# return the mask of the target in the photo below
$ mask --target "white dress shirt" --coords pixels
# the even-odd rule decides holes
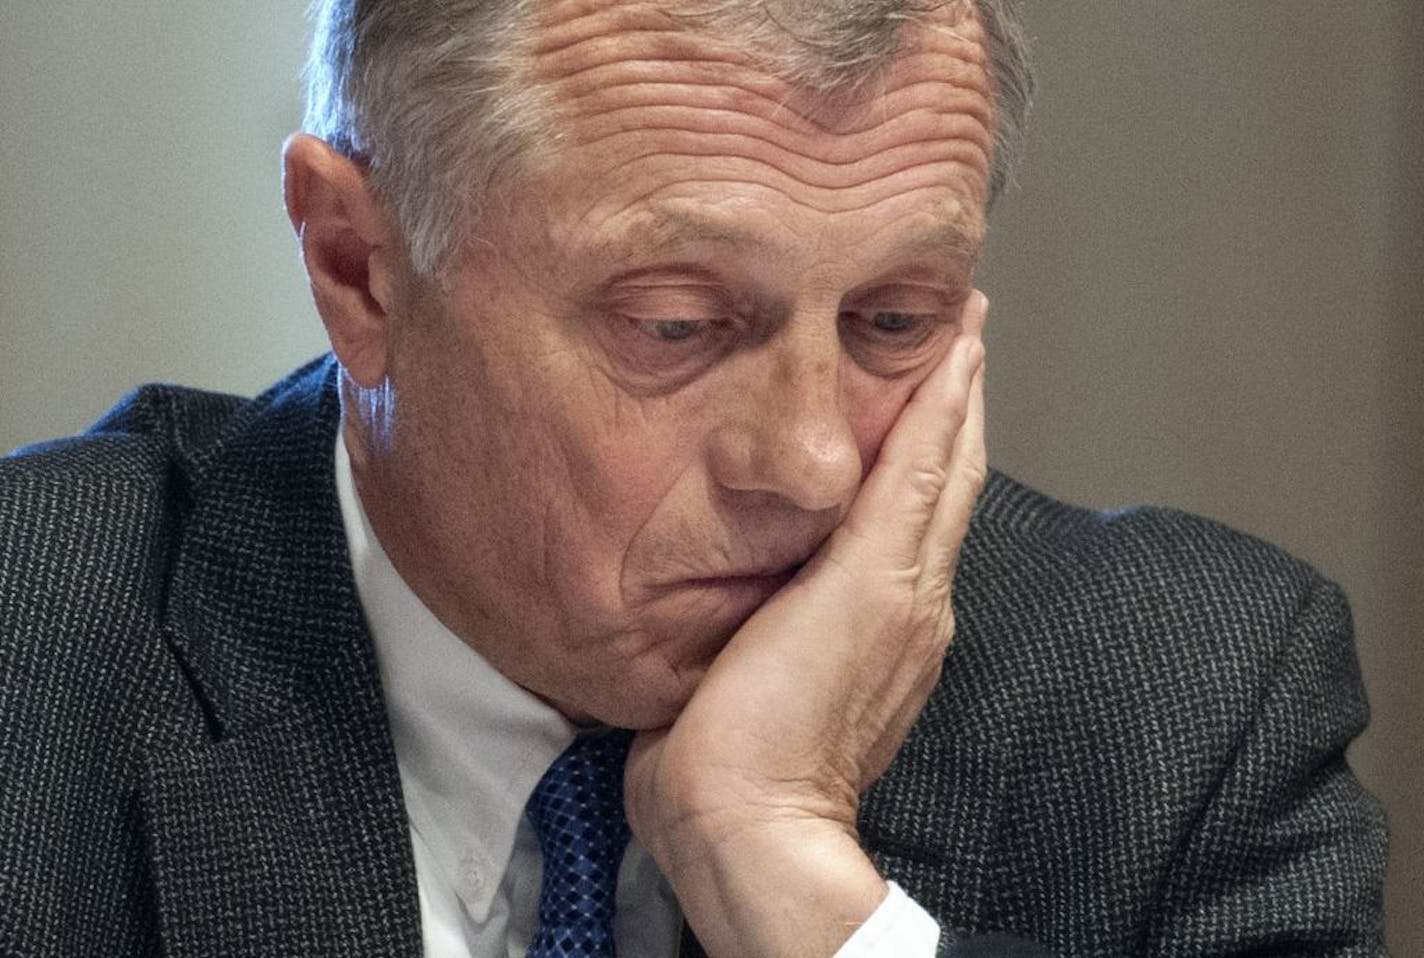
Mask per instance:
[[[502,675],[438,621],[397,573],[375,536],[357,494],[344,441],[338,436],[336,452],[337,489],[358,594],[374,641],[410,827],[418,885],[424,953],[429,958],[523,958],[536,924],[542,865],[537,840],[523,810],[542,774],[574,739],[577,729],[560,713]],[[668,958],[677,954],[682,921],[675,898],[649,853],[634,839],[626,853],[619,874],[613,933],[620,958]],[[892,884],[889,896],[838,952],[835,958],[909,958],[933,955],[940,931],[933,919]]]

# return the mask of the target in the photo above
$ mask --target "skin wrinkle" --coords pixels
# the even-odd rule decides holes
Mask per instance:
[[[567,11],[558,6],[545,10],[539,20],[541,37],[530,46],[533,60],[557,60],[578,56],[578,47],[588,44],[601,44],[609,34],[641,35],[639,39],[660,41],[655,50],[658,60],[678,60],[676,54],[689,52],[694,57],[706,56],[707,44],[690,41],[689,37],[731,33],[742,39],[742,45],[780,46],[804,42],[793,27],[776,19],[770,9],[764,10],[764,24],[751,27],[743,15],[730,20],[717,14],[715,7],[676,12],[628,3],[612,9],[589,4],[570,5]],[[968,35],[957,27],[935,22],[926,9],[891,17],[901,22],[897,33],[909,33],[912,45],[918,25],[960,42],[964,48],[956,51],[962,61],[984,61],[982,30],[967,4],[956,8],[957,23],[967,23],[972,29]],[[876,72],[880,62],[893,55],[900,60],[915,52],[892,47],[841,63],[849,81],[844,85],[862,95],[863,78]],[[717,44],[727,60],[743,68],[754,64],[754,59],[735,47]],[[695,27],[702,20],[703,30]]]
[[[692,577],[713,574],[719,569],[744,567],[767,562],[780,565],[802,558],[818,545],[840,519],[841,511],[837,509],[797,517],[796,521],[805,531],[789,528],[784,504],[775,506],[769,513],[775,521],[771,528],[779,530],[778,539],[758,542],[767,538],[751,532],[743,533],[743,542],[734,548],[722,537],[709,542],[692,535],[664,536],[669,548],[645,555],[643,565],[660,570],[660,581],[671,581],[683,576]],[[726,527],[758,529],[760,523],[746,513],[747,504],[744,500],[734,509],[714,495],[709,500],[713,506],[722,505],[721,513],[731,520]],[[831,407],[839,407],[840,401],[838,388],[831,401]],[[783,358],[783,364],[795,368],[795,358]],[[625,594],[633,591],[624,577],[622,584]],[[783,356],[791,350],[789,344],[782,349]],[[812,330],[802,335],[820,335],[818,331]],[[836,353],[835,345],[831,342],[829,352]],[[728,423],[727,428],[736,429],[736,423]],[[755,361],[745,357],[743,364]]]
[[[636,102],[639,95],[647,97],[656,105],[680,106],[692,109],[725,109],[780,126],[805,141],[828,133],[846,138],[842,143],[885,124],[888,120],[914,118],[913,109],[940,116],[956,116],[984,123],[991,117],[991,104],[983,89],[984,75],[977,70],[955,81],[957,85],[951,90],[944,89],[945,79],[906,82],[893,89],[887,89],[871,108],[841,109],[835,119],[813,120],[789,107],[786,101],[773,99],[720,73],[695,80],[642,76],[610,78],[586,89],[575,88],[561,91],[559,104],[566,110],[576,105],[586,109],[591,106],[607,111],[620,104],[607,105],[602,101],[622,99]]]
[[[964,134],[970,124],[983,125],[989,118],[986,100],[969,90],[953,97],[939,96],[953,111],[927,106],[900,107],[899,112],[825,142],[825,130],[795,130],[773,117],[762,116],[708,101],[702,96],[688,96],[685,102],[677,102],[677,86],[655,84],[637,84],[638,95],[628,95],[634,89],[606,90],[585,99],[602,114],[576,137],[565,137],[564,143],[576,145],[587,143],[610,128],[623,129],[631,121],[649,124],[648,129],[675,129],[756,135],[789,151],[807,153],[814,149],[820,161],[833,166],[852,162],[891,144],[902,144]],[[908,142],[902,134],[902,128],[911,130]]]
[[[679,68],[688,71],[687,76],[694,79],[702,72],[697,69],[698,64],[747,72],[756,68],[753,58],[731,46],[710,49],[691,38],[683,31],[675,29],[647,30],[637,34],[640,54],[632,56],[610,56],[580,65],[580,61],[588,59],[590,50],[599,53],[608,48],[605,37],[591,37],[556,51],[535,54],[536,64],[531,73],[531,79],[548,83],[569,82],[582,78],[586,81],[591,72],[612,66],[631,71],[642,69],[664,72]],[[786,86],[772,78],[759,77],[752,81],[764,86]]]
[[[741,186],[771,192],[784,201],[809,213],[847,213],[862,212],[894,198],[936,182],[936,171],[929,170],[905,183],[897,184],[900,188],[890,196],[875,196],[858,203],[849,200],[842,204],[819,204],[797,197],[757,179],[749,179],[728,175],[707,175],[700,180],[704,183],[715,183],[731,187]],[[670,183],[661,183],[632,198],[635,203],[650,202],[660,193],[676,190],[679,184],[675,181]],[[963,170],[971,172],[977,169],[970,161],[958,164],[943,164],[956,168],[952,172]],[[841,191],[825,190],[828,200],[840,196]],[[702,155],[693,153],[685,155],[682,159],[699,159]],[[794,180],[788,177],[788,181],[794,186]]]
[[[700,105],[696,108],[702,116],[688,117],[686,107],[643,104],[631,104],[608,109],[598,122],[589,124],[589,133],[572,142],[578,145],[590,145],[608,137],[627,131],[633,118],[638,118],[642,129],[651,132],[689,131],[692,119],[703,121],[705,132],[741,136],[786,150],[805,150],[809,144],[806,139],[787,134],[783,128],[729,109],[715,109]],[[965,122],[962,115],[946,115],[919,109],[885,121],[865,131],[866,143],[834,143],[815,158],[827,166],[845,166],[860,162],[866,153],[876,152],[874,144],[881,141],[897,144],[890,149],[900,149],[939,141],[964,129]],[[906,140],[895,135],[899,126],[927,128],[922,133]]]
[[[873,165],[869,162],[848,164],[842,169],[819,170],[820,165],[807,172],[794,171],[796,159],[778,156],[726,158],[726,166],[753,170],[759,167],[770,171],[776,179],[793,180],[816,191],[841,196],[872,183],[890,186],[893,177],[919,172],[936,165],[970,165],[974,160],[964,158],[969,152],[982,159],[986,155],[968,144],[940,146],[944,153],[927,157],[919,156],[902,157],[895,154],[908,151],[885,151],[875,158],[883,163]],[[752,138],[714,134],[702,136],[699,149],[665,150],[651,149],[623,158],[625,162],[659,159],[676,161],[697,157],[725,157],[728,149],[749,141],[759,142]],[[592,145],[610,143],[627,136],[642,142],[659,139],[631,132],[597,141]],[[757,182],[749,174],[745,182]]]
[[[602,101],[616,97],[617,89],[610,91],[605,84],[602,92],[583,104],[584,109],[603,108],[594,112],[596,119],[590,131],[574,139],[574,146],[605,147],[616,150],[616,141],[625,138],[625,133],[602,134],[603,128],[624,126],[631,132],[636,132],[635,141],[641,144],[647,141],[647,122],[638,122],[641,118],[636,108],[632,108],[620,118],[610,115],[609,109]],[[784,123],[762,121],[754,114],[743,119],[752,128],[764,131],[763,139],[769,142],[768,156],[755,157],[779,174],[796,177],[791,167],[795,164],[805,162],[824,164],[821,156],[812,157],[798,154],[793,150],[779,151],[775,148],[788,138],[797,139],[798,130],[788,128]],[[867,156],[876,157],[875,163],[894,163],[896,158],[884,156],[884,149],[878,150],[885,137],[895,131],[891,130],[877,137],[855,133],[845,134],[832,139],[832,152],[845,151],[845,166],[849,168],[857,165]],[[959,94],[954,100],[968,99],[981,108],[968,118],[961,116],[956,118],[940,116],[958,128],[981,134],[977,147],[986,159],[993,148],[988,138],[986,121],[990,111],[986,85],[978,90],[958,88]],[[836,192],[841,195],[876,178],[880,171],[872,169],[864,173],[864,178],[857,182],[835,177],[835,170],[829,170],[821,177],[811,172],[803,172],[798,177],[802,182]],[[910,69],[909,78],[901,84],[921,87],[921,91],[915,91],[942,111],[944,107],[944,80],[933,83],[922,80],[915,82],[914,72]],[[691,101],[684,113],[701,119],[701,97],[695,87],[684,84],[677,87],[678,100]],[[733,134],[703,132],[701,138],[709,154],[735,151],[736,144],[726,144],[720,137]],[[966,143],[964,138],[952,136],[946,148],[952,153],[948,161],[961,160]],[[658,151],[644,151],[632,156],[622,156],[619,161],[629,164],[653,157]],[[894,96],[890,92],[894,88],[885,84],[887,97],[879,101],[883,117],[898,104],[886,101]],[[619,63],[600,65],[615,73],[627,75],[626,65]],[[889,125],[889,117],[881,119],[875,126],[865,128],[867,133]],[[564,90],[555,84],[555,102],[564,103]],[[698,155],[685,149],[671,155],[683,159]],[[931,62],[937,63],[946,58],[941,54],[936,55],[930,52]],[[963,103],[953,103],[961,114],[969,112]],[[916,117],[901,117],[900,122],[914,124]],[[811,142],[803,132],[799,138],[804,142]],[[928,98],[937,90],[940,96],[934,100]],[[910,162],[903,170],[913,169],[915,164]],[[745,179],[754,181],[755,175],[746,174]],[[673,130],[672,134],[683,132],[696,132],[689,130]],[[826,143],[820,143],[824,155]],[[935,132],[932,128],[926,135],[931,136]],[[858,111],[851,111],[849,115],[854,117]],[[907,57],[916,61],[920,57]],[[741,162],[747,162],[748,158],[743,157]]]
[[[966,65],[957,58],[936,52],[919,54],[910,59],[930,60],[933,64],[916,66],[932,73],[942,69],[946,72],[932,80],[908,79],[894,85],[882,81],[871,96],[863,96],[864,103],[840,107],[835,125],[790,107],[797,90],[785,82],[749,79],[746,64],[722,60],[690,60],[679,64],[661,60],[619,60],[592,65],[558,77],[539,79],[561,88],[559,100],[566,108],[577,105],[587,110],[589,103],[633,89],[655,88],[661,93],[687,91],[689,106],[723,106],[781,124],[789,117],[804,135],[829,132],[851,135],[864,132],[892,114],[904,114],[903,98],[918,94],[925,109],[942,114],[964,114],[961,103],[945,101],[943,83],[950,82],[974,91],[974,99],[983,105],[970,115],[987,123],[992,109],[990,99],[979,90],[987,88],[987,73],[983,64]],[[716,93],[730,94],[727,104],[697,102]],[[859,116],[879,113],[881,120],[870,120],[870,126],[854,125]],[[764,105],[762,112],[745,109],[741,105]]]
[[[740,350],[767,342],[787,321],[786,316],[778,316],[782,309],[775,301],[739,306],[735,336]],[[943,291],[933,286],[924,286],[920,294],[936,301],[938,311],[947,313],[958,306],[957,302],[945,299]],[[944,232],[953,233],[954,255],[964,256],[966,251],[959,245],[965,241],[957,228],[943,228]],[[906,256],[913,249],[933,249],[932,243],[944,243],[943,239],[929,238],[927,243],[909,243],[899,255]],[[709,276],[705,281],[719,287],[739,285],[734,278],[724,280]],[[853,290],[844,297],[843,304],[854,306],[862,294],[859,290]],[[958,271],[966,283],[971,263],[965,263]],[[914,284],[908,279],[902,279],[898,285],[908,288]],[[768,322],[767,316],[777,316],[773,322]],[[615,279],[612,285],[618,286],[622,279]],[[754,250],[760,243],[748,243]],[[897,373],[902,377],[908,371]],[[627,390],[627,380],[623,381]],[[712,309],[721,309],[720,305]],[[611,374],[617,380],[617,374]]]
[[[787,111],[798,91],[786,81],[760,75],[744,53],[724,43],[710,42],[685,28],[635,33],[639,50],[629,51],[624,44],[607,42],[608,23],[624,19],[617,11],[594,10],[584,46],[561,47],[559,56],[534,55],[529,79],[560,88],[560,100],[569,105],[588,92],[596,95],[620,85],[617,77],[604,77],[610,71],[644,81],[672,71],[682,84],[696,85],[706,77],[719,84],[745,87],[749,81],[757,86],[750,94],[763,99],[777,115]],[[985,61],[977,19],[969,17],[969,32],[935,23],[933,33],[940,41],[953,41],[953,51],[928,50],[912,36],[896,56],[893,70],[878,68],[870,72],[880,80],[874,91],[861,90],[858,100],[875,106],[883,113],[894,108],[895,83],[887,81],[887,72],[913,76],[919,70],[960,85],[979,87],[985,91],[983,108],[986,119],[990,109]],[[803,123],[819,129],[813,110],[791,111]],[[925,56],[935,60],[932,67],[920,62]],[[598,54],[593,63],[584,62],[591,52]],[[558,20],[551,10],[544,23]],[[840,132],[856,132],[842,123]],[[745,104],[726,104],[746,110]]]

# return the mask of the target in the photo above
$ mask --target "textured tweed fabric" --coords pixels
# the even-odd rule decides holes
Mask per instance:
[[[331,361],[320,361],[252,402],[162,386],[139,390],[83,437],[35,447],[0,464],[0,955],[419,955],[419,909],[405,814],[372,649],[352,583],[331,471],[338,414]],[[1202,519],[1156,508],[1106,514],[1066,507],[994,473],[982,497],[964,548],[955,596],[958,633],[939,686],[897,760],[862,803],[861,835],[883,869],[960,937],[991,931],[1035,940],[1066,956],[1379,955],[1384,830],[1379,808],[1350,775],[1343,751],[1368,718],[1344,599],[1333,585],[1281,551]]]

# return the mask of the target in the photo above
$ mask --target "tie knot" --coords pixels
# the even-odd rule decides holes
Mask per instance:
[[[580,737],[552,764],[533,792],[526,810],[539,842],[544,861],[538,927],[528,952],[529,958],[549,956],[613,956],[612,919],[619,865],[630,836],[623,805],[623,769],[633,733],[620,730],[608,734]]]

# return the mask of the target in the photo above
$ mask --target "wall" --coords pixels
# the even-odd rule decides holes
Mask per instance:
[[[181,3],[142,0],[113,4],[68,0],[0,0],[0,267],[0,449],[82,427],[136,383],[163,378],[249,392],[323,347],[282,205],[279,150],[283,138],[301,120],[299,72],[306,42],[302,3],[293,0]]]
[[[1120,2],[1029,5],[1043,85],[1019,188],[998,208],[983,280],[995,304],[990,341],[992,460],[1001,468],[1067,499],[1102,507],[1149,500],[1203,512],[1287,546],[1344,584],[1352,598],[1376,721],[1351,755],[1361,775],[1387,802],[1395,832],[1389,894],[1393,951],[1424,955],[1419,889],[1424,886],[1424,706],[1424,667],[1417,647],[1424,597],[1424,330],[1421,75],[1424,15],[1410,0],[1347,6],[1324,0],[1258,0],[1252,4]],[[243,4],[0,0],[0,232],[0,449],[81,427],[134,383],[161,378],[251,392],[322,348],[280,201],[277,149],[300,115],[297,77],[305,32],[298,0],[246,0]]]

